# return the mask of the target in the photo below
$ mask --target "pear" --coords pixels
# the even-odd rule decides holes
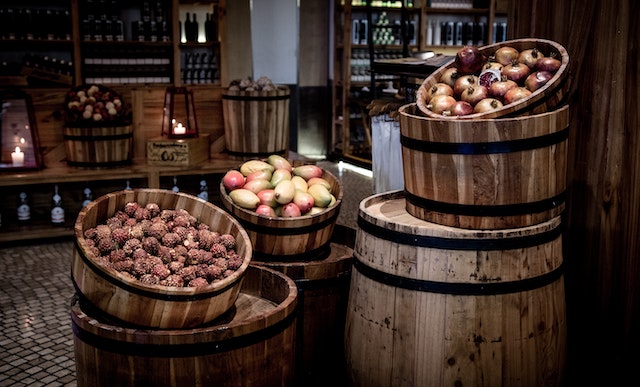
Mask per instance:
[[[314,184],[309,187],[307,192],[314,198],[315,206],[325,208],[329,206],[332,200],[332,195],[326,187],[320,184]]]
[[[273,208],[279,207],[279,203],[275,200],[275,190],[273,189],[266,189],[256,193],[260,200],[260,203],[263,204],[267,205]]]
[[[291,171],[284,168],[279,168],[275,169],[271,177],[271,182],[273,186],[276,186],[280,181],[285,180],[291,180],[292,176]]]
[[[302,215],[300,209],[295,203],[291,202],[282,206],[282,210],[281,215],[283,217],[298,217]]]
[[[224,187],[229,191],[231,191],[240,188],[242,188],[245,182],[245,178],[240,171],[236,170],[228,170],[222,179]]]
[[[314,184],[321,184],[325,186],[330,192],[331,190],[331,185],[328,180],[325,179],[321,177],[311,177],[307,182],[308,185],[310,186]]]
[[[245,176],[247,176],[253,172],[263,170],[268,170],[272,172],[276,169],[272,165],[264,161],[260,160],[248,160],[243,163],[240,167],[240,172]]]
[[[307,192],[308,188],[308,185],[306,180],[300,176],[292,176],[291,180],[296,188],[296,190],[301,190],[299,191]]]
[[[294,183],[290,180],[283,180],[277,184],[274,188],[275,194],[275,199],[278,203],[283,205],[291,202],[295,194],[296,189]]]
[[[301,213],[304,214],[311,210],[314,206],[314,198],[308,192],[300,190],[296,190],[293,199],[293,203],[297,205],[300,209]]]
[[[240,207],[253,210],[257,208],[260,203],[260,200],[256,194],[249,190],[243,188],[239,188],[234,190],[229,193],[229,196],[233,202]]]
[[[314,177],[322,177],[323,173],[322,169],[316,165],[309,164],[305,165],[298,166],[293,168],[292,173],[295,177],[295,175],[303,177],[306,181]]]
[[[256,179],[271,180],[272,176],[272,171],[271,171],[267,169],[262,169],[264,170],[258,170],[250,173],[246,176],[245,183],[247,183],[252,180]]]
[[[259,178],[248,181],[244,184],[243,188],[251,191],[257,195],[260,191],[273,188],[273,187],[270,181],[265,179]]]
[[[267,162],[271,165],[276,169],[285,169],[291,172],[292,168],[292,167],[289,161],[285,158],[281,156],[276,154],[273,154],[269,156],[268,155]]]

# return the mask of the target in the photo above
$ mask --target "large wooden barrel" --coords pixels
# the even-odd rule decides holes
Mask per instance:
[[[104,195],[83,208],[76,219],[75,228],[75,240],[71,270],[71,279],[79,295],[105,313],[123,321],[143,327],[166,329],[178,329],[195,327],[213,320],[231,308],[237,298],[245,272],[252,258],[251,242],[246,232],[236,220],[224,210],[204,200],[188,194],[159,189],[136,189],[115,192]],[[212,231],[235,236],[235,251],[243,260],[242,265],[233,274],[205,286],[193,287],[164,286],[144,283],[103,263],[96,255],[85,235],[85,231],[104,223],[118,211],[122,211],[126,203],[135,202],[143,207],[150,203],[156,203],[161,209],[183,209],[196,218],[200,224],[208,225]]]
[[[240,223],[247,232],[252,243],[254,259],[259,261],[308,260],[326,255],[338,216],[341,208],[343,192],[342,183],[329,171],[323,170],[323,178],[328,181],[331,187],[330,192],[336,197],[336,202],[321,212],[294,217],[270,217],[258,215],[255,211],[243,208],[234,203],[221,180],[219,185],[221,200],[223,205]]]
[[[344,359],[344,329],[346,318],[346,309],[349,293],[350,274],[352,265],[355,230],[341,225],[336,225],[327,255],[311,260],[285,261],[270,261],[264,262],[253,260],[253,264],[267,267],[283,273],[295,282],[299,290],[298,302],[296,360],[296,378],[298,386],[344,386],[347,380]]]
[[[557,216],[565,209],[565,199],[569,122],[569,109],[567,105],[552,112],[513,118],[464,120],[440,120],[425,117],[418,112],[416,105],[412,103],[400,107],[400,123],[402,154],[407,210],[412,215],[423,220],[450,226],[473,229],[498,229],[524,227],[547,221]]]
[[[411,216],[406,210],[402,191],[393,191],[364,199],[360,204],[345,335],[345,352],[351,380],[355,386],[509,386],[530,387],[562,385],[565,373],[566,351],[566,319],[561,230],[559,217],[534,226],[504,230],[468,230],[430,223]]]
[[[132,160],[133,150],[133,130],[131,125],[126,125],[122,126],[82,127],[65,126],[63,134],[67,163],[72,166],[92,168],[101,168],[116,167],[130,164]]]
[[[248,157],[260,157],[272,154],[279,154],[286,155],[289,148],[289,105],[290,91],[288,87],[283,85],[278,85],[276,89],[267,91],[224,90],[222,95],[223,117],[225,128],[225,137],[226,149],[230,154]]]
[[[71,315],[75,353],[77,382],[79,387],[144,386],[209,386],[218,385],[242,387],[247,386],[294,386],[297,289],[294,282],[282,274],[267,268],[250,265],[239,296],[232,309],[209,324],[192,329],[170,330],[137,329],[109,319],[96,310],[75,300],[71,304]]]

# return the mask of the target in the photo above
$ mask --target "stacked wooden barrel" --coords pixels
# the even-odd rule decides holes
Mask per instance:
[[[426,386],[459,385],[521,386],[562,385],[566,360],[566,315],[563,270],[561,215],[565,202],[569,109],[555,99],[564,92],[561,87],[546,98],[536,95],[528,110],[526,101],[519,102],[516,110],[508,108],[499,116],[448,119],[425,115],[416,103],[405,105],[399,110],[405,189],[371,196],[360,203],[345,333],[345,351],[350,380],[353,385],[419,385]],[[539,42],[528,39],[502,43],[519,45]],[[559,84],[565,83],[566,72],[553,80]],[[540,108],[549,97],[556,100]]]
[[[294,281],[272,269],[251,265],[252,247],[248,234],[232,216],[213,204],[191,195],[156,189],[139,189],[109,193],[88,204],[79,214],[75,226],[75,241],[71,272],[71,278],[77,292],[71,306],[77,380],[79,386],[114,386],[167,385],[174,386],[222,384],[232,386],[261,385],[293,385],[295,376],[296,314],[298,290]],[[233,273],[221,280],[199,287],[166,286],[146,284],[115,270],[101,261],[85,236],[86,231],[104,223],[132,201],[143,207],[150,203],[157,204],[160,210],[185,210],[213,231],[234,236],[236,253],[243,259],[242,265]]]

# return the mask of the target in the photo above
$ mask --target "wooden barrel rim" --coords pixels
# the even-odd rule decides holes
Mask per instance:
[[[252,258],[252,246],[249,236],[246,231],[237,220],[222,209],[209,202],[185,193],[161,189],[133,189],[114,192],[104,195],[90,203],[78,213],[74,229],[75,236],[74,243],[78,254],[86,265],[91,268],[96,275],[134,294],[150,296],[159,300],[181,301],[205,299],[228,290],[236,284],[245,274]],[[197,201],[210,210],[223,216],[228,223],[233,232],[237,232],[243,248],[246,252],[242,265],[231,275],[220,281],[214,282],[205,287],[167,287],[158,285],[144,284],[133,281],[114,270],[98,264],[87,257],[86,253],[89,249],[84,236],[85,229],[94,225],[85,225],[85,217],[97,206],[109,205],[111,200],[120,200],[124,202],[139,199],[140,195],[161,195],[165,199],[170,196],[170,208],[177,208],[177,204],[182,200]],[[208,295],[200,298],[199,294]]]
[[[75,336],[83,342],[95,348],[115,353],[133,356],[169,358],[178,357],[194,357],[226,352],[262,342],[282,332],[294,323],[296,315],[291,313],[281,320],[267,326],[262,330],[250,332],[244,335],[220,340],[213,345],[209,342],[196,342],[185,344],[165,344],[130,342],[125,342],[97,335],[83,329],[79,325],[77,315],[81,312],[77,307],[73,307],[72,319],[73,323],[72,330]]]
[[[363,216],[358,216],[358,224],[360,229],[375,237],[396,243],[421,247],[430,247],[448,250],[476,250],[485,251],[526,248],[552,241],[561,235],[561,228],[557,226],[540,232],[517,237],[506,237],[502,234],[498,233],[494,237],[479,235],[478,231],[473,233],[479,236],[477,239],[470,239],[452,238],[443,236],[421,235],[417,233],[398,231],[380,226],[367,221]]]
[[[288,94],[284,95],[264,96],[247,96],[235,95],[223,94],[221,98],[229,100],[252,101],[264,101],[285,100],[290,98]]]
[[[435,77],[439,77],[446,68],[453,66],[454,59],[444,64],[432,74],[426,78],[416,93],[417,106],[426,117],[448,120],[458,120],[477,119],[482,118],[486,119],[518,115],[530,110],[547,102],[544,97],[550,95],[554,95],[564,87],[568,79],[569,63],[569,55],[565,48],[557,42],[551,40],[534,38],[524,38],[500,42],[480,47],[481,52],[492,52],[503,46],[517,46],[519,51],[525,47],[532,48],[538,45],[544,45],[554,49],[560,55],[561,66],[547,84],[532,93],[528,98],[511,103],[493,111],[482,113],[476,113],[465,116],[443,116],[432,112],[426,107],[427,101],[424,101],[423,95],[426,91],[427,85],[437,83]],[[556,105],[564,104],[568,99],[568,95],[561,95],[561,102]]]

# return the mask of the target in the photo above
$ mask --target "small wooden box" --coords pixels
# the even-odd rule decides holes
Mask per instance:
[[[147,141],[147,161],[149,165],[174,166],[184,166],[193,165],[209,159],[209,152],[210,134],[200,134],[198,138],[172,139],[162,137],[152,138]]]

